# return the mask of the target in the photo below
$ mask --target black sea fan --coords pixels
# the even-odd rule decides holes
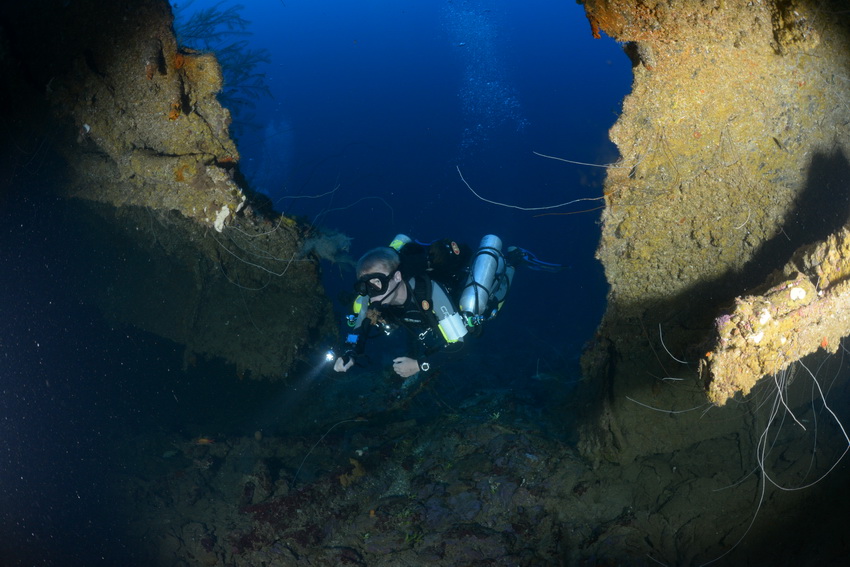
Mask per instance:
[[[246,125],[251,122],[250,109],[254,107],[255,101],[264,96],[271,96],[264,73],[258,71],[259,65],[271,63],[269,50],[251,48],[248,38],[253,34],[248,29],[250,22],[242,16],[243,4],[232,4],[227,0],[223,0],[210,7],[193,9],[193,0],[174,5],[175,20],[174,25],[175,33],[179,45],[201,51],[214,52],[221,66],[224,82],[219,98],[222,105],[230,109],[236,119],[233,126]]]

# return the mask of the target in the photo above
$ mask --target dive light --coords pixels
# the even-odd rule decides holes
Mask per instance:
[[[332,363],[336,360],[337,356],[335,353],[334,349],[329,349],[325,354],[325,363]],[[352,354],[347,353],[340,356],[344,364],[348,364],[348,363],[352,358]]]

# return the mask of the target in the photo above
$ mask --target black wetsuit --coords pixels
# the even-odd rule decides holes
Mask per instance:
[[[408,352],[404,355],[417,361],[422,372],[432,372],[434,361],[442,358],[443,353],[460,351],[463,341],[450,343],[445,339],[438,325],[437,316],[433,313],[434,303],[433,288],[440,286],[451,305],[452,312],[457,312],[457,307],[442,284],[431,280],[426,276],[417,276],[406,281],[407,291],[407,299],[403,305],[395,306],[384,305],[368,308],[375,311],[378,316],[378,322],[374,325],[367,316],[360,326],[352,331],[357,338],[353,346],[346,354],[357,357],[364,355],[366,341],[384,331],[398,332],[399,327],[408,333]],[[347,346],[352,346],[350,341]]]

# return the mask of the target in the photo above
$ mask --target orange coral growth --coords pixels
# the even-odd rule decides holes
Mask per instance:
[[[184,182],[185,181],[184,172],[186,166],[184,165],[180,165],[175,171],[175,177],[176,181],[180,182]]]
[[[591,32],[594,38],[600,38],[602,32],[619,41],[627,40],[634,41],[652,37],[658,24],[654,9],[646,6],[641,2],[634,2],[634,0],[583,0],[584,9],[591,28]]]
[[[599,25],[594,15],[588,13],[587,15],[591,28],[592,37],[595,39],[601,39],[600,29],[599,31]]]
[[[182,69],[185,64],[185,58],[183,54],[178,52],[175,56],[174,59],[174,65],[175,69]]]
[[[181,106],[179,102],[172,102],[171,109],[168,114],[168,120],[174,121],[178,119],[180,115]]]
[[[609,2],[598,0],[591,0],[584,3],[585,13],[591,28],[592,37],[596,39],[600,39],[602,30],[612,37],[616,37],[617,32],[623,28],[622,16],[616,12],[618,8],[609,4]]]
[[[348,487],[360,478],[365,476],[366,472],[361,463],[355,459],[351,458],[348,460],[353,467],[351,472],[342,474],[338,477],[340,482],[343,487]]]

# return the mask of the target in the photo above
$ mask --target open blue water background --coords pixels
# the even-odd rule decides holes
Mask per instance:
[[[255,188],[269,195],[280,211],[299,215],[351,236],[353,258],[403,232],[421,240],[449,237],[475,245],[485,233],[498,234],[506,245],[524,246],[545,260],[570,266],[558,275],[520,271],[502,321],[487,333],[513,345],[521,337],[548,343],[533,355],[559,365],[576,360],[581,346],[591,335],[603,311],[607,288],[600,266],[593,256],[599,237],[599,210],[562,216],[536,216],[542,213],[571,213],[599,207],[602,201],[583,201],[568,207],[528,212],[487,203],[473,195],[459,178],[458,167],[473,189],[486,199],[523,207],[542,207],[601,195],[605,169],[566,164],[536,156],[533,151],[583,162],[607,164],[619,157],[607,135],[631,83],[630,62],[618,44],[608,38],[593,40],[582,6],[557,0],[514,2],[488,0],[327,2],[265,0],[247,3],[243,15],[252,22],[252,44],[272,53],[266,76],[274,98],[261,99],[253,110],[256,128],[243,132],[239,142],[244,169]],[[328,268],[326,283],[333,298],[337,289],[348,289],[351,273]]]

